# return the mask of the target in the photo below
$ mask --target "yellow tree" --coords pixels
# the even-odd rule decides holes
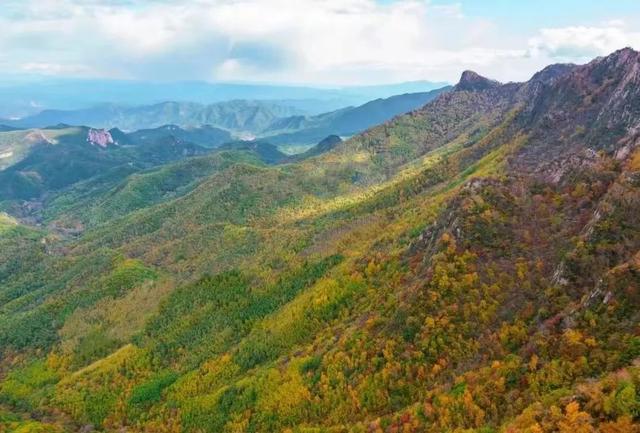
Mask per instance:
[[[592,421],[591,417],[588,413],[581,411],[579,403],[573,401],[566,406],[564,418],[558,423],[559,433],[595,433],[595,429],[592,425]]]

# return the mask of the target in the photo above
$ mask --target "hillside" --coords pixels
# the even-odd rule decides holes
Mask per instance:
[[[75,207],[76,198],[64,200],[65,191],[53,191],[43,210],[45,225],[34,228],[9,215],[0,215],[0,427],[46,431],[171,432],[576,432],[634,432],[639,430],[640,384],[640,220],[640,53],[627,48],[584,65],[553,65],[523,83],[500,84],[467,70],[455,87],[424,106],[344,141],[331,139],[322,145],[327,152],[279,165],[267,166],[243,143],[214,154],[180,160],[126,176],[116,188],[87,190],[87,205]],[[69,237],[64,229],[80,227]]]
[[[73,224],[64,230],[73,232],[86,224],[101,222],[116,209],[139,208],[187,192],[194,182],[216,171],[219,164],[232,164],[247,161],[254,165],[273,164],[300,160],[329,151],[333,147],[325,140],[306,153],[292,157],[280,152],[276,146],[264,141],[233,141],[227,132],[207,126],[185,129],[172,125],[126,133],[114,128],[108,131],[82,127],[72,127],[62,124],[52,128],[10,131],[0,134],[0,147],[3,163],[0,167],[0,208],[28,221],[40,223],[58,218],[60,214],[75,216]]]
[[[157,128],[137,130],[131,133],[127,134],[129,140],[138,144],[142,143],[155,141],[161,139],[166,139],[166,137],[172,137],[181,141],[191,143],[206,148],[215,148],[222,144],[232,141],[232,137],[230,133],[224,130],[207,125],[196,127],[181,128],[176,125],[164,125]]]
[[[205,148],[175,137],[181,134],[165,134],[161,131],[153,135],[153,140],[139,135],[127,135],[116,129],[108,131],[89,128],[61,125],[47,129],[35,129],[6,132],[0,132],[0,151],[4,157],[0,166],[0,202],[14,200],[32,200],[61,190],[78,182],[95,176],[116,177],[126,176],[136,171],[190,156],[201,155],[207,152]]]

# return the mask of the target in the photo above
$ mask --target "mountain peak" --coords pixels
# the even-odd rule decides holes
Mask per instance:
[[[575,64],[566,63],[568,64],[553,64],[546,67],[533,75],[530,81],[537,81],[545,83],[550,83],[554,82],[559,78],[570,72],[576,68]]]
[[[600,56],[595,58],[587,64],[589,65],[610,64],[619,66],[631,61],[637,61],[640,56],[640,52],[637,51],[629,47],[625,47],[604,56]]]
[[[632,57],[638,57],[640,54],[640,52],[637,51],[630,47],[625,47],[623,48],[618,50],[612,53],[608,56],[606,57],[621,59],[623,60],[628,59]]]
[[[606,76],[613,74],[625,74],[630,72],[637,71],[640,60],[640,52],[628,47],[617,50],[609,55],[597,57],[582,67],[577,69],[585,73],[590,74],[596,78],[602,79]]]
[[[456,86],[455,86],[454,90],[459,91],[479,91],[488,89],[496,87],[500,85],[499,81],[492,80],[482,76],[473,71],[467,70],[462,73],[460,80]]]

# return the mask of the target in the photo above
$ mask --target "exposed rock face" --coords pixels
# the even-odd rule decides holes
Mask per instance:
[[[495,80],[491,80],[480,75],[472,71],[467,71],[463,72],[459,83],[455,86],[454,90],[461,91],[479,91],[497,87],[501,84]]]
[[[640,142],[640,57],[640,53],[626,47],[605,57],[598,58],[585,65],[559,64],[549,66],[534,75],[528,82],[502,84],[466,70],[452,92],[440,98],[436,103],[446,104],[456,108],[466,116],[475,114],[466,107],[472,102],[472,107],[482,107],[480,114],[487,118],[487,113],[494,111],[497,119],[504,119],[506,112],[517,113],[510,125],[512,134],[523,133],[527,135],[527,144],[511,161],[520,171],[536,172],[543,178],[556,182],[576,168],[595,163],[596,159],[593,155],[600,151],[610,154],[615,154],[617,159],[624,160]]]
[[[519,154],[518,163],[520,170],[533,170],[552,180],[558,180],[573,168],[592,163],[594,158],[583,153],[587,148],[596,153],[600,151],[613,154],[622,160],[640,141],[640,65],[640,53],[625,48],[603,58],[599,58],[585,65],[565,68],[555,65],[555,78],[542,84],[539,80],[535,94],[528,102],[525,110],[518,123],[528,134],[528,146]],[[548,68],[540,73],[549,76],[554,74],[552,69]],[[524,86],[532,86],[533,80]]]
[[[115,144],[114,140],[112,136],[109,131],[102,129],[90,129],[88,133],[87,141],[91,144],[99,146],[102,148],[106,148],[111,145]]]

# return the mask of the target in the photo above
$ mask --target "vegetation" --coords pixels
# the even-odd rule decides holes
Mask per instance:
[[[636,68],[640,55],[628,49],[584,66],[568,68],[551,80],[509,85],[464,83],[421,109],[333,146],[328,152],[298,161],[270,166],[249,150],[230,149],[131,173],[113,184],[92,178],[51,192],[40,213],[44,226],[30,228],[23,219],[0,215],[0,428],[14,431],[251,432],[466,432],[472,433],[633,432],[640,431],[640,308],[640,154],[632,134],[637,117],[630,100],[639,96]],[[598,101],[583,105],[583,94],[599,93]]]

